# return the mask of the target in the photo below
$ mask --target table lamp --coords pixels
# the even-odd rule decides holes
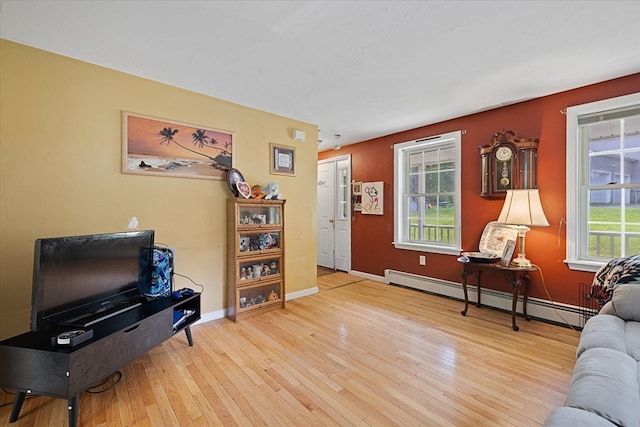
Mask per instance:
[[[531,262],[525,257],[525,235],[530,230],[529,226],[549,226],[541,205],[539,194],[537,189],[521,189],[517,190],[507,190],[504,205],[497,221],[506,224],[515,225],[518,231],[519,243],[518,257],[512,261],[512,265],[516,267],[531,267]]]

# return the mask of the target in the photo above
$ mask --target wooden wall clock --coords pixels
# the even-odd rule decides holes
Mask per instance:
[[[509,189],[520,189],[537,188],[536,175],[537,151],[539,139],[526,139],[518,138],[515,132],[508,130],[504,130],[495,133],[492,137],[490,143],[479,147],[482,164],[481,197],[504,196]]]

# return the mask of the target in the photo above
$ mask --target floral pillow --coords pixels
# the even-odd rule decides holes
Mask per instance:
[[[603,305],[611,300],[614,288],[619,284],[632,283],[636,283],[640,284],[640,254],[623,258],[615,258],[599,269],[595,276],[588,296],[593,298]]]

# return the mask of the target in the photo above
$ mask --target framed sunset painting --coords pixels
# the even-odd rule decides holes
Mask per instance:
[[[201,126],[141,115],[122,111],[122,132],[123,148],[122,173],[221,180],[225,180],[229,169],[233,166],[233,133]]]

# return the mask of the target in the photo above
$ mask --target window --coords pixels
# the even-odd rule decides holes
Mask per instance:
[[[458,254],[460,250],[460,159],[461,131],[395,144],[394,149],[395,184],[394,191],[394,213],[395,217],[394,244],[396,248],[428,251],[449,254]]]
[[[612,258],[629,256],[640,253],[640,93],[567,108],[567,262],[572,269],[594,271]]]
[[[337,214],[336,216],[338,220],[348,220],[350,196],[349,195],[350,189],[350,185],[348,182],[348,169],[344,164],[338,166],[337,174],[338,180],[337,210]]]

